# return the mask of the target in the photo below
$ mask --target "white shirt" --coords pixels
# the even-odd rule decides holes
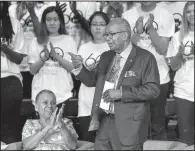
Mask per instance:
[[[154,21],[157,22],[153,24],[156,29],[158,26],[157,32],[159,36],[164,37],[172,37],[175,31],[175,25],[173,15],[171,14],[165,9],[157,5],[155,9],[153,11],[149,12],[144,12],[141,10],[141,6],[135,7],[123,13],[123,18],[124,18],[128,21],[130,25],[132,30],[132,35],[134,32],[136,20],[141,16],[145,17],[143,21],[144,23],[144,26],[147,21],[150,13],[153,13],[154,17]],[[144,32],[139,36],[141,36],[141,40],[139,41],[137,45],[142,48],[147,50],[153,54],[155,56],[160,74],[160,83],[163,84],[167,83],[170,81],[169,72],[169,68],[166,61],[165,56],[159,54],[156,50],[151,41],[151,39],[149,35]]]
[[[189,55],[191,56],[184,56],[184,59],[188,58],[176,72],[174,79],[174,96],[194,102],[194,55]],[[180,40],[179,35],[180,37],[180,32],[177,32],[172,38],[171,43],[170,41],[169,48],[167,53],[167,57],[173,57],[178,53],[180,44]],[[184,43],[184,45],[188,42],[188,46],[191,46],[191,42],[192,41],[194,45],[194,32],[189,32],[184,38],[182,42]],[[189,51],[190,47],[186,47],[185,52]]]
[[[182,15],[183,14],[183,10],[185,5],[187,2],[183,1],[184,2],[180,1],[181,2],[177,1],[179,2],[175,1],[162,1],[164,2],[160,2],[156,4],[168,10],[171,14],[178,13]]]
[[[91,67],[95,64],[92,63],[95,63],[94,60],[99,61],[100,57],[100,55],[104,52],[109,50],[108,44],[106,42],[104,43],[99,44],[95,44],[91,41],[82,45],[81,46],[78,52],[78,54],[82,56],[83,60],[83,65],[89,70],[93,69],[88,66],[92,65],[91,66]],[[86,116],[90,116],[91,114],[91,112],[93,101],[95,91],[95,87],[87,87],[82,82],[79,90],[78,101],[78,117]],[[95,67],[96,66],[92,67],[95,68]],[[88,59],[89,58],[91,59]]]
[[[130,43],[126,49],[120,54],[121,58],[120,63],[120,68],[117,79],[115,84],[115,88],[117,86],[120,75],[123,69],[125,64],[132,49],[132,43]]]
[[[95,12],[96,12],[97,8],[97,6],[96,2],[91,2],[87,1],[89,2],[85,2],[81,1],[83,2],[78,1],[77,3],[76,1],[76,9],[80,11],[85,19],[88,20],[91,15]],[[70,15],[72,11],[71,10],[69,2],[66,2],[67,6],[66,8],[67,8],[66,12],[64,13]]]
[[[175,2],[177,1],[173,2],[167,1],[168,2],[163,1],[165,2],[160,2],[156,4],[166,9],[172,14],[173,14],[173,15],[175,22],[175,27],[179,29],[181,28],[182,23],[182,19],[184,7],[186,3],[187,2]]]
[[[17,2],[12,4],[11,4],[8,9],[9,15],[9,16],[17,19],[17,12],[16,14],[17,4],[18,6]]]
[[[65,24],[67,30],[70,36],[71,34],[75,40],[77,44],[78,49],[82,44],[83,44],[88,42],[92,40],[91,37],[91,35],[85,31],[82,27],[82,26],[76,29],[77,30],[74,30],[70,29],[74,26],[71,25],[74,24],[69,21],[67,24]],[[76,8],[86,20],[89,20],[90,16],[95,12],[97,11],[97,3],[95,2],[83,2],[77,1],[76,4]],[[66,8],[67,8],[64,14],[69,16],[71,17],[75,16],[72,13],[72,11],[70,7],[70,3],[68,2],[66,2],[67,6]],[[64,17],[66,23],[67,18],[68,17]],[[76,27],[72,28],[74,29]]]
[[[23,48],[24,41],[24,37],[22,28],[18,20],[12,17],[10,17],[11,22],[14,33],[15,33],[12,38],[12,43],[10,44],[11,48],[13,48],[12,50],[18,53],[22,54],[26,54],[25,52],[21,51],[22,46]],[[10,76],[15,76],[19,78],[22,84],[22,76],[19,69],[18,65],[10,61],[2,51],[1,56],[1,78],[4,78]]]
[[[120,54],[121,58],[120,63],[120,68],[115,84],[115,89],[118,83],[118,81],[120,77],[122,71],[127,60],[132,49],[132,44],[130,41],[130,43],[126,49]],[[112,113],[116,113],[114,111],[114,105],[113,103],[113,108]]]
[[[118,76],[115,84],[115,88],[116,88],[118,81],[123,68],[124,68],[124,66],[129,55],[131,51],[132,47],[132,43],[130,43],[126,49],[120,54],[122,58],[121,57],[120,65],[120,69],[118,74],[119,76]],[[80,68],[74,69],[73,68],[72,72],[74,75],[78,75],[80,72],[82,68],[82,65]],[[90,112],[89,111],[88,109],[88,113],[91,113],[89,115],[91,114],[92,103],[90,107]],[[113,106],[113,111],[112,111],[114,114],[114,108]],[[95,92],[95,88],[93,91]],[[89,96],[89,93],[88,94]]]
[[[36,37],[34,33],[34,28],[32,22],[31,22],[28,27],[26,24],[23,24],[25,19],[25,22],[30,16],[30,15],[27,9],[25,9],[26,13],[25,14],[22,18],[20,22],[22,26],[24,34],[24,44],[21,51],[26,52],[27,55],[28,53],[29,48],[30,50],[29,46],[30,46],[33,39],[36,38]],[[42,14],[44,10],[48,7],[48,4],[43,4],[43,6],[39,8],[36,5],[34,8],[35,13],[39,20],[40,22],[41,20]],[[9,16],[17,19],[17,10],[16,12],[18,4],[16,2],[15,4],[11,4],[9,7]],[[28,62],[27,57],[24,57],[23,60],[19,66],[20,71],[25,72],[23,71],[28,71],[30,70]]]
[[[60,66],[58,62],[54,62],[54,61],[50,59],[45,62],[45,63],[40,69],[34,76],[32,82],[32,96],[33,104],[36,96],[41,90],[46,89],[53,91],[56,96],[57,100],[57,104],[61,103],[72,97],[73,82],[72,79],[71,74],[65,69],[61,66]],[[69,54],[66,52],[71,52],[75,54],[76,54],[77,50],[75,42],[72,37],[71,37],[67,35],[61,35],[54,37],[50,37],[49,41],[51,41],[54,47],[56,52],[60,54],[64,59],[70,61],[71,63],[71,58]],[[43,49],[43,46],[39,44],[38,43],[36,39],[35,38],[31,45],[28,58],[28,62],[32,64],[36,62],[40,59],[40,53]],[[49,51],[50,51],[50,47],[48,43],[47,46]]]

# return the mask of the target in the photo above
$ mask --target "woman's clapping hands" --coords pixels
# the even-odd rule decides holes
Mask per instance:
[[[50,118],[50,122],[48,126],[49,129],[53,129],[55,125],[56,127],[56,125],[60,128],[64,125],[63,120],[63,114],[64,106],[66,105],[63,104],[59,110],[58,114],[57,112],[58,110],[57,106],[54,112],[52,114]]]
[[[48,60],[50,57],[49,51],[46,45],[44,45],[44,48],[42,52],[43,52],[43,55],[41,55],[42,62],[43,60],[44,62]]]
[[[44,48],[42,52],[40,53],[42,53],[41,56],[42,61],[44,61],[44,62],[50,59],[50,57],[53,61],[57,61],[57,56],[59,55],[55,52],[53,44],[51,42],[49,43],[51,51],[49,52],[48,48],[46,44],[43,45]]]
[[[55,51],[52,43],[50,41],[50,46],[51,50],[50,53],[50,57],[53,61],[57,61],[57,55],[58,55]]]
[[[48,126],[51,130],[52,129],[56,123],[56,121],[57,113],[56,115],[58,108],[56,108],[54,112],[52,114],[50,118],[50,122]]]
[[[63,120],[63,112],[65,104],[62,104],[61,108],[59,110],[58,115],[57,113],[56,123],[60,129],[61,128],[62,128],[64,124],[62,118]]]

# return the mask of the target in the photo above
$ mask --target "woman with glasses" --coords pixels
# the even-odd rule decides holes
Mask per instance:
[[[99,62],[100,56],[102,53],[109,50],[108,44],[106,42],[103,35],[104,35],[106,27],[109,21],[109,19],[105,13],[101,12],[95,12],[89,19],[90,30],[91,32],[92,37],[92,41],[89,42],[82,45],[78,51],[78,54],[82,56],[84,66],[89,70],[93,70]],[[80,124],[81,140],[89,141],[94,142],[95,140],[95,132],[88,132],[89,125],[91,112],[93,100],[94,95],[95,87],[87,87],[82,82],[79,91],[78,100],[78,115]]]
[[[180,141],[189,145],[192,145],[194,141],[194,2],[187,2],[184,8],[183,15],[183,22],[181,30],[176,33],[175,34],[172,38],[171,43],[170,41],[169,48],[167,54],[168,61],[172,69],[172,70],[176,71],[176,73],[174,79],[174,96],[176,100],[176,113],[178,122],[179,134]]]
[[[64,17],[62,11],[58,7],[52,6],[45,9],[42,15],[41,24],[40,36],[32,41],[31,46],[29,52],[28,61],[30,65],[30,71],[32,75],[34,75],[32,82],[32,97],[33,105],[36,96],[41,90],[46,89],[53,91],[56,95],[56,102],[59,107],[64,101],[66,105],[65,108],[68,107],[69,99],[73,96],[72,92],[73,86],[73,81],[70,72],[72,68],[71,58],[68,54],[68,52],[76,53],[77,51],[75,42],[72,37],[65,34],[65,28]],[[64,112],[64,116],[67,114]]]

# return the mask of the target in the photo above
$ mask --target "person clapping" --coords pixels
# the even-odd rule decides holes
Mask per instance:
[[[46,150],[54,149],[55,150],[72,150],[76,149],[77,145],[77,140],[78,136],[75,130],[72,125],[72,121],[68,119],[64,118],[64,120],[62,117],[64,105],[62,105],[58,113],[58,109],[56,105],[56,97],[55,95],[52,91],[48,90],[41,90],[36,97],[35,105],[35,109],[38,113],[40,118],[39,119],[27,120],[23,128],[22,136],[23,148],[26,149],[31,150],[35,149]]]

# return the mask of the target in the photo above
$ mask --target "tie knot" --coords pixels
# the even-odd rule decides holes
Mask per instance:
[[[116,54],[116,61],[119,61],[122,57],[120,54]]]

